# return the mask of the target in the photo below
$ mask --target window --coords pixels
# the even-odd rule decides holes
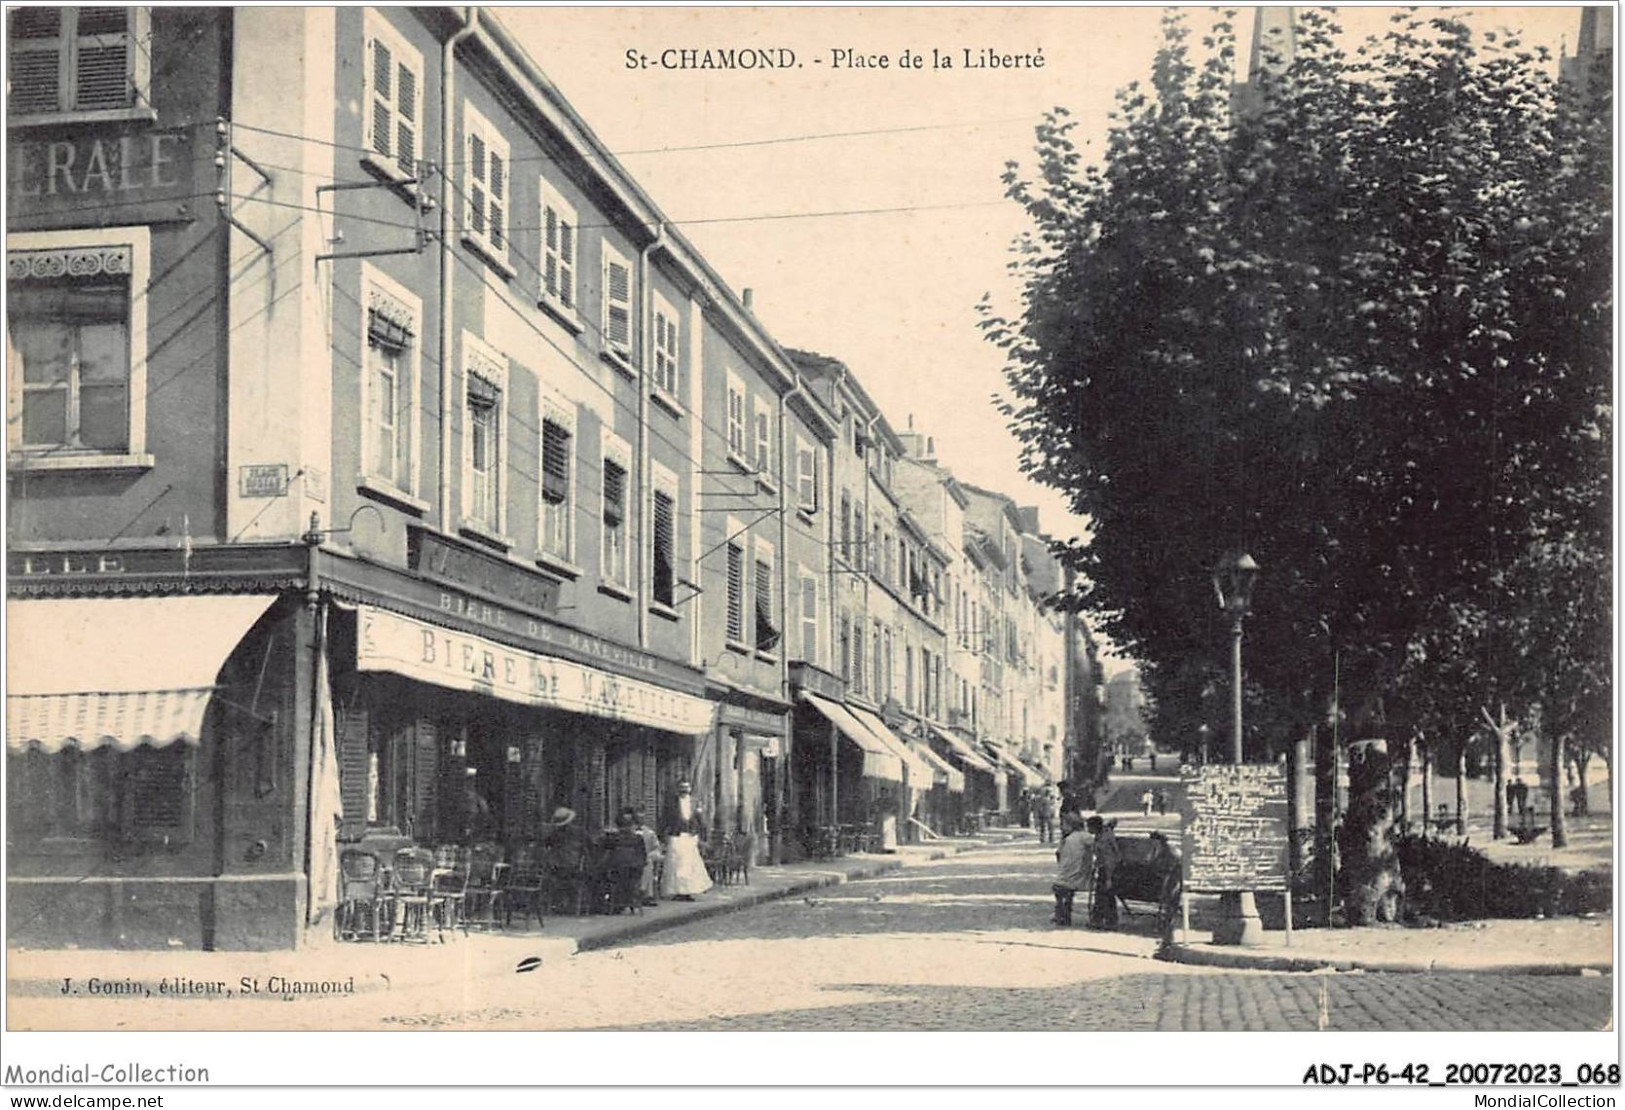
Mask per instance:
[[[145,7],[28,7],[9,10],[9,91],[6,109],[13,122],[29,117],[59,117],[69,113],[95,113],[97,118],[127,118],[140,115],[150,116],[150,9]]]
[[[853,681],[852,658],[852,624],[850,614],[844,610],[839,620],[838,644],[840,676],[843,680],[849,682]]]
[[[540,548],[544,554],[566,563],[573,560],[572,527],[573,430],[575,425],[561,410],[544,409],[541,437],[542,475],[540,526]]]
[[[886,557],[885,562],[889,567],[890,559],[890,548],[883,538],[883,530],[877,521],[873,526],[866,564],[868,571],[872,574],[879,574],[881,570],[883,552]]]
[[[746,399],[742,380],[729,372],[727,394],[727,422],[728,448],[730,455],[742,463],[746,462]]]
[[[888,683],[884,665],[883,636],[881,623],[877,620],[872,623],[872,652],[873,674],[872,697],[878,701],[886,696]]]
[[[904,702],[905,706],[914,709],[915,686],[914,679],[914,657],[912,645],[905,645],[904,655],[905,659],[905,666],[904,675],[905,679],[904,690],[905,695]]]
[[[366,65],[367,117],[365,122],[369,164],[391,177],[416,179],[422,104],[423,56],[408,45],[403,37],[374,9],[368,9],[366,21]]]
[[[771,550],[758,541],[754,571],[755,601],[755,645],[759,652],[768,653],[775,651],[780,643],[781,635],[776,616],[773,554]]]
[[[864,511],[861,504],[856,504],[853,510],[853,541],[855,549],[850,560],[854,566],[861,569],[867,566],[868,556],[864,553],[866,548]]]
[[[851,530],[852,520],[852,507],[850,494],[843,490],[841,495],[840,512],[840,555],[850,562],[851,554],[852,534]]]
[[[816,576],[803,567],[800,571],[800,615],[802,638],[800,659],[816,663],[818,659],[818,596]]]
[[[738,542],[728,542],[726,551],[727,567],[726,637],[731,643],[740,644],[744,643],[744,549]]]
[[[655,300],[653,348],[653,378],[655,389],[673,400],[679,395],[679,332],[676,311],[665,299],[657,296]]]
[[[603,531],[602,554],[602,575],[606,583],[624,588],[628,582],[627,559],[627,510],[629,499],[628,480],[630,451],[616,441],[606,446],[602,478],[602,511]]]
[[[656,603],[669,607],[674,606],[675,596],[675,498],[671,492],[657,488],[653,496],[653,510],[652,597]]]
[[[513,273],[507,265],[508,245],[507,225],[508,201],[509,144],[489,121],[470,105],[465,105],[464,184],[464,240],[505,272]]]
[[[773,424],[771,409],[765,400],[757,397],[754,408],[752,464],[759,476],[771,479],[773,474],[772,428]]]
[[[507,379],[507,359],[502,353],[472,334],[463,332],[465,406],[464,483],[464,523],[489,540],[499,540],[505,524],[506,460],[503,395]]]
[[[631,359],[632,347],[632,304],[631,269],[627,259],[606,242],[603,246],[602,327],[606,353],[615,356],[624,363]]]
[[[10,406],[21,417],[9,423],[8,442],[17,462],[32,466],[71,466],[114,462],[145,466],[146,320],[149,237],[146,228],[111,229],[11,235],[8,255],[8,350]]]
[[[852,691],[858,694],[863,694],[865,685],[865,653],[864,649],[865,635],[861,618],[854,622],[852,630],[852,662],[850,680]]]
[[[563,313],[570,321],[575,318],[577,300],[576,283],[578,245],[577,240],[578,218],[575,210],[544,180],[541,184],[542,210],[542,305]]]
[[[818,508],[818,456],[814,447],[805,440],[798,437],[796,449],[796,474],[797,504],[801,511],[808,514],[816,513]]]
[[[9,751],[7,773],[9,825],[17,836],[58,839],[97,839],[106,841],[186,843],[192,837],[196,779],[195,768],[197,748],[183,742],[157,748],[142,746],[123,753],[105,745],[86,752],[71,746],[50,754],[38,748]]]
[[[415,416],[418,399],[419,337],[420,305],[403,287],[363,263],[365,350],[362,389],[363,486],[411,498],[415,495],[417,434]]]

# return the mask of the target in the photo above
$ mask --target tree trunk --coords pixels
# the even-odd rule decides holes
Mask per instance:
[[[1460,739],[1456,753],[1455,807],[1459,833],[1465,835],[1469,813],[1466,788],[1466,739]]]
[[[1397,775],[1398,785],[1399,821],[1402,827],[1408,829],[1411,822],[1410,789],[1409,785],[1414,752],[1413,739],[1407,738],[1402,744]]]
[[[1428,833],[1433,812],[1432,803],[1432,762],[1431,745],[1424,740],[1417,745],[1421,761],[1422,821],[1422,833],[1425,837]]]
[[[1395,815],[1390,761],[1383,741],[1367,741],[1350,745],[1349,809],[1339,836],[1341,895],[1347,925],[1358,926],[1397,920],[1404,888],[1394,841]]]
[[[1566,814],[1562,775],[1565,743],[1562,729],[1550,729],[1548,763],[1545,773],[1549,783],[1551,834],[1551,844],[1554,849],[1567,847]]]
[[[1492,838],[1496,840],[1504,839],[1507,833],[1507,811],[1506,804],[1507,766],[1509,759],[1505,733],[1496,729],[1492,734],[1494,741],[1494,782]]]

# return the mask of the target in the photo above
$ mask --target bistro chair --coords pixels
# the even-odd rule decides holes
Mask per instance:
[[[376,942],[385,938],[384,915],[389,906],[376,855],[359,849],[349,848],[340,852],[340,896],[334,917],[335,933],[339,940],[357,941],[365,938]]]
[[[488,844],[475,845],[470,853],[467,874],[465,923],[469,926],[484,928],[499,928],[502,923],[498,916],[504,897],[501,879],[506,866],[502,861],[503,852],[499,845]]]
[[[600,887],[592,850],[584,850],[573,858],[562,858],[551,852],[544,854],[544,868],[547,880],[547,901],[555,911],[572,913],[577,916],[587,914],[594,903],[594,897]]]
[[[394,857],[391,897],[395,905],[393,939],[428,943],[428,930],[435,916],[433,912],[434,898],[432,888],[435,854],[422,847],[407,847],[399,850]]]
[[[512,865],[502,875],[501,900],[504,916],[504,927],[511,927],[514,915],[518,911],[522,926],[528,917],[534,916],[538,929],[544,925],[544,907],[547,891],[546,874],[542,866],[540,854],[533,845],[519,847]]]
[[[466,907],[469,890],[469,864],[467,851],[454,845],[443,845],[435,850],[435,864],[430,883],[431,905],[437,929],[452,930],[460,928],[466,934],[468,926]]]

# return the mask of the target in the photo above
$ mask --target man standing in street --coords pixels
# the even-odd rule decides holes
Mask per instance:
[[[1056,854],[1058,866],[1052,889],[1055,897],[1055,908],[1051,923],[1064,927],[1071,925],[1075,895],[1080,891],[1089,891],[1093,878],[1093,854],[1089,839],[1082,827],[1072,815],[1064,814],[1060,817],[1061,829],[1061,842]]]

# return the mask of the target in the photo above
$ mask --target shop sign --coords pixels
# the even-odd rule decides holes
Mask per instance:
[[[183,539],[171,548],[71,551],[8,551],[7,568],[13,589],[22,583],[71,582],[87,586],[104,581],[137,578],[193,577],[207,575],[301,575],[306,569],[308,555],[303,547],[235,547],[211,545],[186,545]]]
[[[50,139],[14,141],[8,144],[8,196],[22,214],[47,209],[62,211],[114,202],[122,204],[180,199],[191,192],[196,158],[191,130],[153,130],[149,128],[112,134],[101,131],[72,135],[59,132]]]
[[[409,531],[409,564],[413,570],[429,578],[503,600],[518,607],[548,613],[557,612],[559,582],[485,553],[461,545],[440,534],[413,527]]]
[[[256,498],[278,498],[286,496],[288,488],[288,470],[286,464],[250,464],[239,466],[239,496],[245,499]]]
[[[685,734],[709,732],[714,719],[713,702],[564,660],[516,649],[486,639],[368,606],[358,606],[357,669],[367,671],[388,671],[440,686],[477,692],[519,703],[614,719]]]
[[[737,728],[753,732],[781,736],[786,734],[785,716],[744,706],[723,702],[719,708],[720,721],[724,726]]]

